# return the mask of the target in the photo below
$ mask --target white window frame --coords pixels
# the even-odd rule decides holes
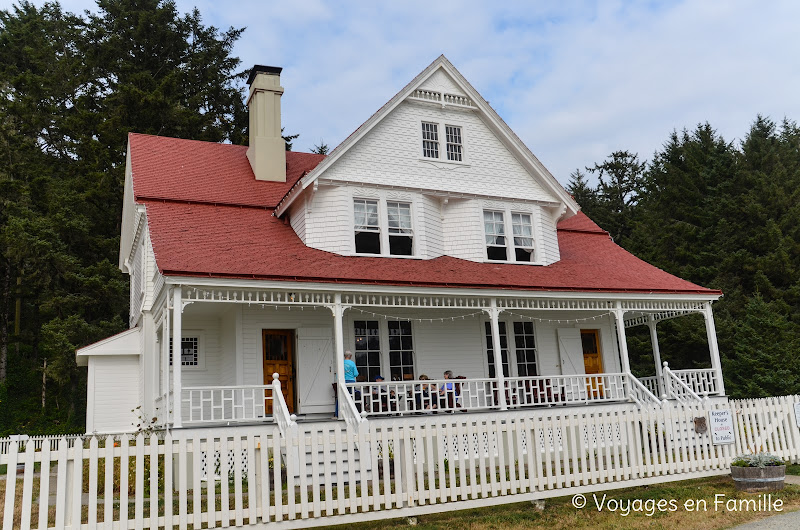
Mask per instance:
[[[181,365],[181,370],[200,371],[205,370],[206,360],[205,342],[204,337],[204,332],[200,330],[183,329],[182,332],[182,340],[192,338],[197,338],[197,353],[198,365]],[[171,353],[174,349],[171,344],[172,339],[171,335],[167,340],[168,344],[167,348],[168,364],[170,370],[172,370],[173,364],[172,359],[175,355]]]
[[[388,256],[397,257],[412,257],[416,255],[416,239],[414,233],[413,210],[411,201],[391,200],[385,200],[386,221],[387,225],[386,234],[386,250]],[[390,205],[404,206],[408,206],[409,228],[400,227],[396,228],[389,226],[389,217]],[[406,236],[411,237],[411,254],[406,255],[400,254],[391,254],[391,236]]]
[[[419,137],[420,161],[443,163],[461,165],[468,165],[466,139],[465,133],[466,128],[463,124],[446,121],[438,121],[427,119],[422,119],[418,130]],[[460,130],[461,148],[461,161],[449,160],[447,154],[447,127],[456,127]],[[437,131],[438,157],[433,157],[425,156],[424,141],[431,141],[425,139],[422,124],[429,124],[436,125]]]
[[[464,161],[463,129],[461,125],[445,124],[445,156],[447,161],[460,163]],[[450,151],[449,146],[458,146],[458,155],[461,160],[450,159]],[[450,129],[456,129],[458,130],[457,134],[459,141],[458,143],[448,141],[451,135],[450,134]]]
[[[420,126],[422,157],[426,159],[432,159],[437,160],[441,158],[441,148],[442,144],[441,139],[441,128],[439,123],[428,121],[422,121]],[[426,149],[426,142],[433,144],[431,147],[435,147],[436,157],[426,155],[426,150],[433,150],[431,149]],[[427,138],[425,136],[429,134],[435,135],[435,139]],[[432,126],[436,130],[426,130],[426,126]]]
[[[352,206],[352,213],[351,217],[352,223],[352,237],[353,253],[357,255],[366,256],[383,256],[388,240],[384,241],[385,237],[385,227],[382,221],[383,216],[382,199],[371,197],[353,197],[351,202]],[[356,227],[355,212],[355,206],[357,201],[362,201],[366,204],[372,202],[376,203],[378,225],[373,229],[360,229]],[[378,233],[379,237],[380,253],[360,253],[356,251],[355,235],[360,232]],[[364,225],[367,227],[373,227],[370,225]]]
[[[378,335],[380,343],[380,374],[384,377],[387,382],[391,380],[391,364],[389,342],[389,329],[388,320],[378,317],[364,314],[362,315],[351,315],[347,317],[348,324],[346,328],[350,334],[349,342],[351,350],[355,356],[356,349],[355,340],[355,321],[378,321]],[[412,318],[407,319],[411,326],[411,333],[413,350],[413,370],[415,378],[418,378],[420,374],[418,359],[418,331],[415,323]]]
[[[351,201],[352,208],[351,212],[352,228],[351,232],[353,235],[351,241],[352,255],[371,257],[385,257],[405,259],[411,258],[414,259],[419,259],[418,235],[415,226],[415,204],[413,200],[409,199],[398,199],[392,198],[388,199],[384,196],[378,197],[374,196],[370,197],[366,197],[354,196]],[[355,224],[355,202],[360,200],[377,202],[378,206],[378,225],[380,237],[380,253],[375,254],[369,253],[362,253],[356,252],[355,235],[357,231]],[[411,223],[411,226],[408,233],[412,239],[412,254],[408,255],[390,254],[390,231],[388,219],[388,203],[394,203],[408,205]]]
[[[539,219],[536,210],[525,210],[508,206],[504,207],[497,207],[486,205],[480,209],[480,219],[483,235],[482,239],[484,260],[489,263],[505,263],[531,265],[544,265],[543,254],[541,251],[541,244]],[[487,247],[491,246],[486,243],[486,234],[484,212],[492,212],[501,213],[503,217],[503,222],[506,253],[506,260],[489,260]],[[516,261],[516,251],[517,247],[514,242],[513,225],[513,214],[520,214],[530,216],[532,233],[531,237],[533,244],[531,261]],[[521,246],[519,248],[526,249],[530,248]]]
[[[509,375],[505,377],[520,377],[518,367],[518,361],[516,349],[516,334],[514,331],[514,322],[529,322],[524,319],[519,319],[515,320],[510,317],[499,319],[499,323],[505,324],[509,367]],[[533,323],[533,329],[537,376],[542,376],[541,369],[539,341],[539,330],[534,320]],[[484,344],[483,357],[486,377],[489,377],[489,372],[488,350],[494,348],[490,342],[492,338],[484,333]],[[482,320],[483,324],[482,332],[487,324],[491,325],[490,320],[484,317]],[[495,354],[495,362],[498,360]]]

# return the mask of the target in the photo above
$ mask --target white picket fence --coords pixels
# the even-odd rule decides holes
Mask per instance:
[[[458,413],[372,420],[350,427],[344,422],[299,424],[282,437],[274,424],[247,430],[234,428],[176,431],[165,436],[97,437],[40,444],[13,440],[1,441],[0,466],[5,466],[3,528],[188,528],[268,524],[272,527],[307,527],[476,507],[728,473],[731,457],[754,448],[767,450],[794,462],[800,461],[800,434],[793,411],[800,395],[769,399],[659,406],[627,404],[523,410],[501,413]],[[710,409],[731,409],[737,441],[732,445],[712,445],[710,434],[695,432],[695,418],[706,417]]]

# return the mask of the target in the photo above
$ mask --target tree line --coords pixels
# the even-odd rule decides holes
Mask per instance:
[[[734,397],[757,397],[800,393],[800,130],[795,122],[785,119],[779,124],[759,115],[741,142],[726,141],[707,123],[671,135],[650,161],[640,161],[638,155],[625,151],[612,152],[604,161],[572,173],[568,188],[586,213],[626,249],[663,270],[706,287],[723,290],[724,295],[714,309],[727,393]],[[658,325],[662,356],[675,368],[710,367],[707,342],[702,317],[681,317]],[[640,376],[654,373],[649,335],[641,329],[630,337],[634,365]]]
[[[75,365],[75,350],[128,327],[129,280],[117,268],[127,134],[132,131],[174,137],[241,144],[247,143],[247,114],[244,102],[246,73],[231,50],[245,29],[221,29],[204,25],[199,10],[180,14],[171,0],[98,0],[95,12],[67,13],[55,2],[37,7],[25,0],[0,13],[0,434],[82,432],[85,422],[86,372]],[[708,124],[672,135],[649,162],[625,151],[612,153],[604,162],[574,173],[568,187],[584,210],[625,248],[673,274],[726,293],[715,309],[728,390],[737,397],[798,392],[799,261],[800,241],[800,132],[793,122],[774,123],[759,116],[742,143],[725,142]],[[709,362],[702,322],[687,317],[660,324],[664,358],[680,369]],[[633,334],[630,339],[637,372],[653,370],[647,337]],[[325,153],[329,147],[322,141],[312,150]],[[298,135],[285,135],[288,150]]]

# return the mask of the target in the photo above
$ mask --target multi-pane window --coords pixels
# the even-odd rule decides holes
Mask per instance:
[[[359,374],[359,379],[363,378],[368,381],[373,381],[376,376],[381,374],[381,369],[380,356],[381,358],[379,321],[357,320],[354,324],[355,350],[355,361]]]
[[[388,321],[389,343],[390,375],[392,380],[409,380],[414,379],[414,359],[411,322],[407,321]]]
[[[515,349],[517,368],[517,375],[521,377],[538,375],[536,359],[536,350],[534,332],[534,324],[531,320],[527,322],[513,322],[514,333]]]
[[[411,207],[409,203],[391,202],[387,202],[388,229],[389,241],[389,253],[392,255],[412,255],[413,251],[413,237],[411,215]]]
[[[199,366],[199,351],[198,347],[199,341],[199,337],[182,337],[181,344],[181,366]],[[172,365],[173,357],[173,339],[169,338],[169,364]]]
[[[378,211],[378,201],[366,199],[354,199],[354,218],[355,240],[355,253],[374,254],[380,254],[380,229]]]
[[[532,223],[530,214],[512,213],[512,230],[516,261],[521,262],[529,262],[534,260],[534,249]]]
[[[484,223],[487,252],[487,258],[490,260],[498,260],[503,261],[507,260],[507,255],[506,240],[504,226],[503,212],[497,211],[484,211]]]
[[[423,151],[423,156],[427,158],[439,158],[439,147],[438,128],[438,124],[434,123],[422,122],[422,129]]]
[[[510,371],[507,335],[505,322],[499,322],[499,328],[501,355],[503,368],[503,372],[506,377],[510,376]],[[496,377],[495,360],[491,326],[490,322],[485,322],[487,349],[487,353],[489,372],[489,377]]]
[[[447,125],[445,128],[446,130],[446,145],[447,159],[451,161],[462,161],[462,146],[461,127]]]

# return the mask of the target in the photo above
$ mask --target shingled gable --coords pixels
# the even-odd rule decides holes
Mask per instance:
[[[518,137],[482,96],[450,62],[444,55],[441,55],[426,68],[330,153],[328,157],[293,186],[277,206],[275,215],[282,216],[296,199],[345,153],[374,128],[391,112],[438,71],[443,70],[460,89],[471,99],[479,114],[486,124],[517,159],[529,173],[539,176],[539,183],[566,206],[566,216],[574,215],[580,208],[555,178]]]

